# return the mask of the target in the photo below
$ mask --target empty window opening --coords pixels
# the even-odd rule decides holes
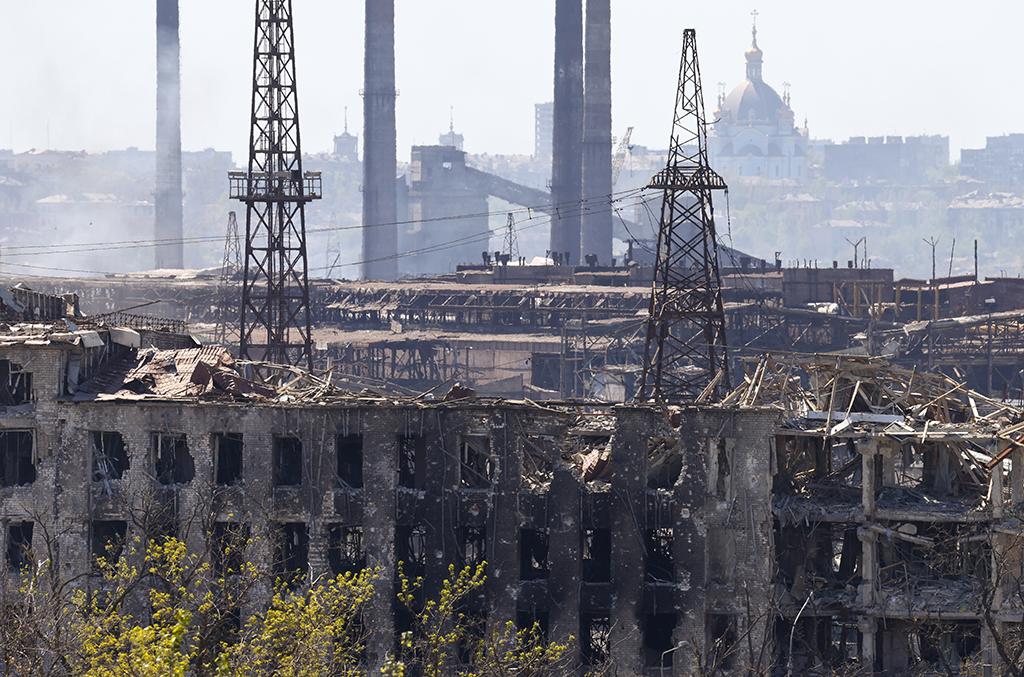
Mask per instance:
[[[332,572],[336,576],[348,573],[357,574],[365,568],[365,554],[363,548],[363,527],[356,526],[332,525],[328,531],[328,562]]]
[[[726,670],[736,668],[738,661],[736,621],[734,616],[726,614],[709,614],[707,618],[707,637],[709,649],[710,664]]]
[[[214,435],[214,443],[213,448],[214,454],[215,484],[219,486],[231,486],[241,484],[243,479],[243,437],[241,433],[222,433]]]
[[[475,568],[485,563],[486,555],[486,529],[483,527],[462,527],[461,534],[462,541],[460,551],[462,558],[462,566]]]
[[[547,579],[549,575],[549,566],[548,559],[549,539],[547,529],[521,529],[520,534],[520,581]]]
[[[582,569],[583,581],[599,583],[611,581],[611,533],[609,529],[585,529],[582,535]]]
[[[492,484],[494,468],[494,460],[491,454],[490,437],[468,436],[461,439],[461,482],[463,486],[474,488],[488,488]]]
[[[10,486],[30,484],[36,480],[36,470],[34,462],[33,443],[33,435],[31,431],[2,431],[0,435],[0,454],[2,458],[0,465],[0,486]]]
[[[516,624],[517,630],[529,630],[537,637],[543,641],[547,641],[550,627],[549,618],[549,611],[534,610],[523,610],[517,611],[516,618]]]
[[[221,577],[242,573],[245,563],[245,555],[249,537],[248,525],[238,522],[215,522],[210,535],[212,556],[212,567],[216,576]]]
[[[980,629],[979,621],[965,621],[958,621],[955,625],[931,623],[922,623],[917,634],[922,660],[932,665],[941,673],[960,674],[961,662],[977,652],[981,648]]]
[[[32,374],[23,370],[21,366],[8,360],[0,360],[0,405],[7,406],[15,406],[31,402],[32,392]]]
[[[123,521],[93,521],[91,527],[91,551],[93,558],[94,569],[98,570],[105,564],[109,566],[115,565],[120,558],[126,540],[127,530],[127,523]]]
[[[671,488],[679,478],[682,467],[682,456],[680,452],[678,437],[650,438],[647,443],[648,463],[648,488]]]
[[[130,466],[127,450],[122,434],[116,432],[107,432],[96,431],[92,433],[93,441],[93,481],[100,482],[121,479]]]
[[[275,473],[274,477],[276,486],[297,486],[302,484],[302,441],[299,437],[289,436],[287,437],[276,437],[274,441],[274,467]]]
[[[7,560],[8,568],[12,571],[19,571],[31,565],[31,551],[33,528],[33,522],[24,522],[22,523],[9,525],[7,536]]]
[[[174,503],[169,502],[162,504],[154,504],[151,509],[146,511],[142,518],[142,525],[147,541],[154,541],[160,543],[169,539],[178,537],[179,529]]]
[[[469,665],[479,656],[483,654],[487,625],[487,617],[483,613],[473,612],[464,612],[459,615],[458,625],[460,630],[457,649],[459,661],[462,665]]]
[[[656,582],[673,582],[675,577],[675,571],[673,553],[673,528],[660,528],[648,530],[646,546],[647,550],[646,571],[646,580]]]
[[[408,488],[421,489],[425,486],[426,446],[426,438],[422,435],[407,435],[399,437],[399,457],[398,461],[399,481],[399,486]]]
[[[337,476],[341,485],[353,488],[361,488],[363,484],[363,435],[340,435],[336,437],[337,460]]]
[[[533,353],[530,358],[531,370],[531,386],[557,392],[560,388],[561,378],[561,356],[556,353]]]
[[[598,613],[580,613],[580,640],[581,661],[584,665],[591,666],[603,665],[608,662],[610,654],[610,615],[606,612]]]
[[[190,482],[194,478],[195,472],[194,462],[188,447],[186,436],[181,434],[158,434],[154,435],[155,466],[157,478],[160,484],[166,485]]]
[[[302,585],[308,568],[308,552],[309,540],[308,531],[305,523],[282,523],[279,528],[277,550],[275,561],[274,571],[277,582],[289,589],[294,589]]]
[[[395,553],[397,560],[403,564],[403,570],[406,576],[412,579],[424,575],[426,558],[426,529],[421,526],[399,526],[396,531]]]
[[[678,620],[676,614],[645,614],[643,626],[643,646],[645,663],[646,667],[668,668],[673,666],[673,655],[675,646],[673,642],[673,633]],[[678,650],[686,650],[685,647]]]

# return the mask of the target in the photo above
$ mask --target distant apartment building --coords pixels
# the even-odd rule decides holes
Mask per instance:
[[[960,173],[985,182],[991,186],[1004,187],[1014,186],[1024,182],[1024,134],[1018,133],[986,138],[986,146],[982,149],[961,149]]]
[[[839,182],[881,182],[903,184],[920,184],[929,181],[929,172],[947,165],[949,161],[949,136],[927,135],[913,137],[890,136],[884,137],[851,137],[847,142],[824,146],[824,175],[829,180]]]
[[[534,160],[550,159],[552,154],[553,134],[553,102],[535,104],[535,143]]]

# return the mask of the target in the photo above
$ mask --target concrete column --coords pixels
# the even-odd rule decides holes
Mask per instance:
[[[1024,501],[1024,449],[1016,448],[1011,456],[1011,473],[1010,477],[1011,485],[1011,500],[1012,504],[1017,505]]]
[[[861,634],[862,662],[864,667],[869,674],[874,672],[875,658],[876,653],[875,648],[877,625],[875,619],[868,617],[861,617],[858,622],[859,629]]]
[[[588,203],[582,218],[581,255],[597,254],[599,265],[611,265],[612,252],[613,218],[610,205],[605,197],[612,193],[612,118],[610,68],[610,0],[586,0],[585,84],[584,91],[583,173],[583,197]]]
[[[553,252],[569,253],[569,265],[578,265],[580,261],[582,180],[582,168],[584,113],[583,62],[583,21],[582,0],[555,0],[555,49],[551,196],[555,207],[550,234],[550,247]]]
[[[387,412],[363,416],[363,458],[364,488],[363,535],[367,568],[379,568],[378,589],[385,593],[391,590],[396,573],[395,535],[397,435],[404,427],[404,412]],[[394,594],[376,594],[369,604],[367,623],[370,633],[367,643],[367,662],[370,673],[378,673],[384,662],[394,649]]]
[[[394,40],[394,0],[366,0],[364,80],[364,132],[363,187],[362,276],[367,279],[394,280],[398,275],[398,242],[396,178],[397,170],[395,107],[396,103]]]
[[[177,0],[157,0],[157,107],[155,213],[154,240],[174,240],[156,248],[155,268],[183,268],[183,210],[181,140],[179,11]]]
[[[553,604],[550,610],[550,637],[555,638],[579,636],[580,564],[580,524],[582,517],[580,501],[580,484],[572,470],[564,466],[556,468],[548,495],[548,517],[549,545],[548,558],[549,570],[548,591]]]
[[[992,468],[989,493],[992,506],[992,515],[994,519],[1001,519],[1003,515],[1004,496],[1003,475],[1003,463],[1000,461]]]
[[[873,521],[875,512],[875,488],[874,484],[875,474],[875,454],[877,447],[872,440],[858,440],[858,450],[862,456],[862,510],[866,520]]]

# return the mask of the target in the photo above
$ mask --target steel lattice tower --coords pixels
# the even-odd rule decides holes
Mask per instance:
[[[217,292],[218,304],[214,338],[221,345],[237,340],[237,320],[229,317],[229,309],[237,308],[237,289],[238,275],[242,266],[237,219],[235,211],[230,211],[228,215],[228,221],[221,272]]]
[[[726,189],[723,179],[708,166],[705,119],[694,29],[685,29],[683,37],[683,46],[668,163],[651,181],[647,187],[664,190],[658,238],[657,258],[648,319],[643,376],[637,397],[639,401],[679,402],[714,401],[721,399],[729,388],[724,312],[712,202],[712,189]]]
[[[321,197],[319,172],[302,173],[291,0],[257,0],[255,34],[250,147],[248,172],[231,172],[231,196],[246,204],[245,269],[243,279],[239,353],[242,358],[303,366],[312,370],[312,346],[304,207],[307,202]],[[293,330],[297,335],[297,341],[292,340]]]

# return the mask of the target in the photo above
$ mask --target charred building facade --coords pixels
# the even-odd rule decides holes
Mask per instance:
[[[5,330],[0,351],[2,412],[0,416],[0,545],[11,571],[51,556],[61,576],[94,586],[93,561],[123,539],[173,533],[197,552],[215,553],[227,533],[250,535],[245,557],[273,571],[301,571],[305,580],[366,567],[378,568],[383,583],[364,620],[370,630],[366,667],[380,668],[405,621],[389,591],[399,560],[435,594],[449,567],[487,563],[486,596],[473,602],[489,622],[540,623],[553,639],[574,636],[580,666],[608,663],[626,673],[697,674],[702,670],[775,669],[817,675],[842,668],[896,672],[920,665],[998,665],[1021,644],[1019,506],[1024,500],[1024,447],[1019,440],[1024,410],[966,389],[946,377],[894,367],[876,358],[843,356],[752,361],[743,384],[718,405],[676,407],[499,399],[459,388],[438,399],[345,392],[329,379],[297,369],[237,362],[219,346],[198,346],[181,323],[119,313],[82,317],[76,296],[57,297],[12,287],[0,295]]]

